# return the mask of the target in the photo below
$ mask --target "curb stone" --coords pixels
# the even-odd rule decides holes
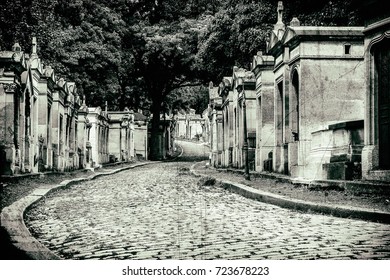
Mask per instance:
[[[241,195],[248,198],[257,200],[266,203],[275,205],[283,208],[292,209],[297,211],[301,211],[319,213],[344,218],[351,218],[364,220],[373,222],[377,222],[386,224],[390,224],[390,213],[378,211],[373,211],[368,209],[353,207],[348,207],[341,205],[328,205],[320,203],[315,203],[291,198],[255,189],[246,185],[216,178],[216,181],[220,183],[222,187],[230,191]],[[191,166],[190,171],[195,177],[213,177],[213,176],[201,174],[195,170],[195,166],[200,163],[196,163]]]
[[[102,176],[111,175],[123,171],[150,164],[160,163],[162,161],[155,161],[153,162],[146,162],[120,168],[101,173],[93,174],[85,178],[77,178],[69,180],[65,180],[58,184],[59,185],[39,187],[30,194],[20,199],[9,206],[4,208],[3,209],[0,216],[1,225],[6,231],[10,237],[10,240],[13,246],[22,251],[26,254],[28,258],[39,260],[61,260],[61,257],[48,249],[48,248],[33,237],[24,222],[24,213],[36,203],[47,196],[49,194],[59,189],[65,188],[80,182],[92,180]]]
[[[251,171],[250,175],[256,178],[272,179],[282,183],[287,183],[295,185],[302,185],[306,186],[310,188],[329,189],[333,189],[344,190],[354,193],[358,193],[362,194],[365,193],[369,194],[373,193],[382,194],[390,194],[390,183],[386,182],[353,181],[343,180],[318,180],[314,179],[292,178],[285,175],[267,172],[257,172]],[[234,174],[244,174],[244,171],[239,169],[223,168],[218,168],[219,171],[226,172],[230,172]]]

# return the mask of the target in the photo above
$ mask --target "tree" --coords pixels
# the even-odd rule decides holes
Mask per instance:
[[[0,47],[4,49],[10,49],[12,45],[17,41],[24,49],[30,41],[30,32],[32,31],[31,20],[31,13],[30,9],[32,0],[3,0],[0,7]]]
[[[230,5],[216,13],[208,26],[207,30],[201,35],[199,50],[197,57],[198,62],[204,70],[204,74],[214,81],[221,80],[223,76],[230,75],[234,65],[249,68],[250,55],[254,55],[258,50],[265,50],[265,45],[266,39],[275,21],[276,17],[274,12],[275,8],[266,0],[258,1],[231,1]]]
[[[42,12],[37,17],[39,35],[38,40],[42,57],[46,64],[51,64],[56,71],[57,75],[76,82],[79,94],[86,95],[89,105],[98,106],[109,100],[111,109],[119,108],[117,95],[120,91],[120,84],[118,80],[118,73],[121,67],[122,59],[121,45],[125,24],[120,15],[111,9],[92,0],[74,0],[70,1],[56,0],[45,13],[50,20],[42,21]]]
[[[266,52],[266,42],[271,31],[276,21],[276,14],[277,0],[261,0],[257,1],[249,0],[227,0],[224,7],[217,12],[212,18],[208,27],[201,37],[200,42],[199,51],[197,55],[198,62],[204,70],[204,74],[209,77],[213,81],[220,81],[223,76],[231,75],[232,67],[237,66],[248,69],[251,61],[251,57],[259,51]],[[306,0],[296,0],[292,1],[284,1],[285,10],[284,13],[284,21],[287,25],[293,17],[298,17],[302,25],[340,25],[338,26],[358,25],[363,24],[353,9],[352,0],[320,0],[316,1]]]
[[[132,26],[131,32],[128,36],[127,47],[134,60],[134,70],[133,75],[142,79],[142,90],[144,90],[151,102],[151,111],[153,115],[151,123],[151,127],[150,159],[156,159],[158,152],[158,139],[159,127],[161,118],[160,115],[167,107],[169,100],[167,97],[175,90],[193,85],[198,85],[202,83],[197,78],[197,70],[195,62],[195,56],[197,44],[197,34],[198,30],[191,21],[183,20],[183,21],[172,23],[165,25],[152,25],[141,22],[137,25]]]
[[[199,85],[201,86],[196,86],[180,88],[173,91],[168,97],[168,102],[169,106],[168,110],[172,112],[186,111],[187,112],[191,109],[195,109],[196,113],[201,114],[208,106],[209,100],[209,96],[208,87],[203,85]]]

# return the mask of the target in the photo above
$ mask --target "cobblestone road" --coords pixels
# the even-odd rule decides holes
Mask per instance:
[[[112,176],[104,177],[59,191],[51,195],[27,213],[27,225],[33,233],[41,242],[64,258],[77,259],[323,259],[327,258],[340,259],[390,259],[390,225],[295,212],[245,198],[214,186],[202,186],[197,178],[191,176],[187,171],[191,163],[181,162],[160,163],[122,172]]]

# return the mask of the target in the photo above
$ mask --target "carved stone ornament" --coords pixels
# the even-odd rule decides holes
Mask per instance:
[[[17,88],[17,84],[15,83],[12,83],[8,84],[3,84],[4,88],[6,92],[15,92]]]

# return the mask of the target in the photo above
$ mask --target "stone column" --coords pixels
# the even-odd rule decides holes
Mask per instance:
[[[120,157],[119,160],[122,161],[126,161],[128,160],[127,156],[129,152],[128,149],[129,148],[127,144],[128,144],[128,123],[127,121],[123,121],[120,125],[120,136],[121,134],[119,149],[120,153]]]

